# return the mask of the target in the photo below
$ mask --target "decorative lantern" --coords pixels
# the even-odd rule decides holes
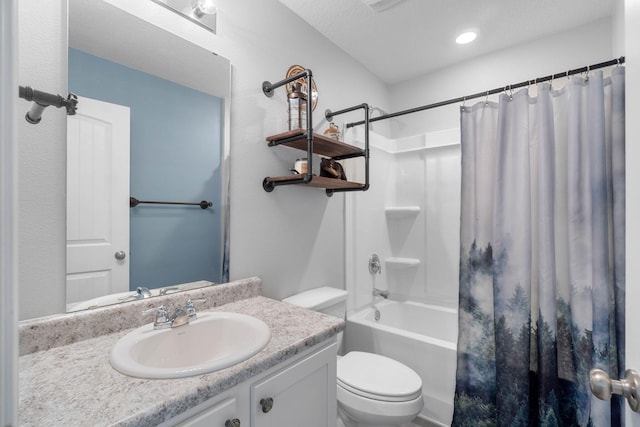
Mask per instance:
[[[288,95],[288,114],[289,130],[300,129],[306,129],[307,125],[307,98],[306,94],[302,92],[302,84],[297,82],[293,84],[293,90]]]

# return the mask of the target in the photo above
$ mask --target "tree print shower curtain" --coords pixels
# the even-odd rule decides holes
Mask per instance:
[[[556,91],[547,83],[538,84],[535,99],[525,89],[510,96],[502,94],[497,104],[485,102],[461,109],[462,181],[459,324],[454,426],[617,426],[623,424],[623,400],[616,396],[610,401],[600,401],[589,392],[589,370],[600,367],[613,378],[624,377],[624,143],[624,67],[616,67],[607,79],[599,72],[591,72],[589,76],[572,77],[564,88]]]

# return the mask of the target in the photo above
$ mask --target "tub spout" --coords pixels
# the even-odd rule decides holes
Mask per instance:
[[[381,290],[374,288],[372,294],[374,296],[380,296],[385,299],[388,299],[389,295],[389,291]]]

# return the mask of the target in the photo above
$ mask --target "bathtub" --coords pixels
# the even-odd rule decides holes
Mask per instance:
[[[405,364],[417,372],[422,377],[425,407],[419,416],[438,426],[450,426],[452,420],[455,385],[457,328],[457,310],[414,302],[402,302],[385,300],[372,307],[368,307],[347,317],[345,332],[345,351],[366,351],[388,356]],[[380,312],[380,319],[375,321],[375,308]]]

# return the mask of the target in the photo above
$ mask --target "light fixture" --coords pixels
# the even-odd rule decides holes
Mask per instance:
[[[153,2],[169,10],[210,31],[216,34],[217,16],[217,9],[215,0],[150,0]]]
[[[465,32],[459,35],[456,39],[456,43],[459,44],[467,44],[475,40],[477,36],[476,32],[470,31],[469,32]]]
[[[199,19],[207,15],[211,15],[216,14],[217,10],[214,0],[194,0],[192,7],[192,11],[195,17]]]
[[[374,12],[381,12],[394,6],[404,0],[362,0],[364,4],[371,8]]]

